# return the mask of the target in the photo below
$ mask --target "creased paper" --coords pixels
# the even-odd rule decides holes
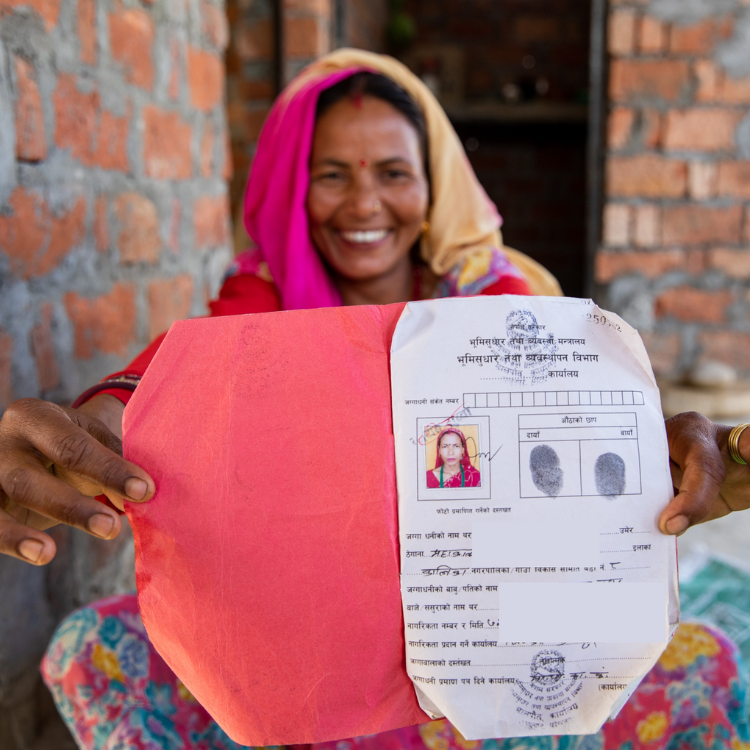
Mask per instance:
[[[492,297],[408,303],[392,341],[392,392],[397,463],[402,576],[407,666],[425,712],[448,718],[467,739],[537,735],[593,733],[618,710],[660,656],[677,624],[678,610],[674,540],[660,534],[655,521],[672,494],[666,439],[657,388],[640,338],[625,322],[582,299]]]

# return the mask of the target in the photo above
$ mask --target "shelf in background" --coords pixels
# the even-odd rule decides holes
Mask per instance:
[[[510,104],[495,102],[467,102],[460,104],[445,105],[445,110],[451,120],[455,122],[521,123],[586,123],[588,118],[588,106],[584,104],[549,102],[540,101],[528,103]]]

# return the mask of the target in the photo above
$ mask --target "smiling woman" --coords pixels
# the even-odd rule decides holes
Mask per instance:
[[[420,274],[421,289],[414,289],[415,268],[424,269],[417,252],[419,238],[428,226],[426,220],[429,203],[429,187],[426,157],[426,128],[423,116],[402,89],[383,75],[360,73],[344,80],[324,92],[318,100],[315,132],[312,145],[310,182],[307,199],[311,238],[337,284],[344,304],[383,303],[425,296],[428,284],[424,272]]]

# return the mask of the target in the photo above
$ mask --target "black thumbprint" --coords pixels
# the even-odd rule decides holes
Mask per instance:
[[[532,449],[530,456],[530,468],[533,482],[536,488],[548,496],[553,497],[559,495],[563,482],[563,473],[557,453],[549,445],[538,445]]]
[[[600,455],[595,462],[595,480],[597,491],[600,495],[613,498],[620,495],[624,494],[625,486],[625,464],[623,460],[619,455],[610,452]]]

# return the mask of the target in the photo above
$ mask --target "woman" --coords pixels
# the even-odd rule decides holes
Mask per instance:
[[[449,426],[441,431],[437,439],[435,468],[427,472],[427,488],[438,488],[475,487],[480,486],[480,473],[472,464],[467,449],[466,437],[459,429]]]
[[[497,213],[479,185],[443,112],[422,84],[395,60],[343,49],[317,62],[293,81],[272,110],[260,140],[247,193],[245,219],[258,250],[238,258],[211,312],[218,315],[347,304],[384,303],[435,296],[513,293],[557,293],[555,282],[533,262],[502,247]],[[42,531],[60,521],[107,539],[119,533],[123,500],[148,501],[155,492],[153,480],[139,467],[120,458],[122,409],[160,343],[156,341],[124,371],[92,388],[73,410],[34,400],[15,402],[0,422],[0,551],[41,566],[55,555],[54,541]],[[111,598],[74,613],[61,624],[44,659],[43,673],[63,716],[83,748],[236,748],[152,650],[132,596]],[[683,627],[662,661],[646,679],[618,719],[592,738],[523,740],[524,746],[584,745],[616,747],[624,743],[658,742],[684,728],[683,745],[730,746],[746,739],[742,710],[744,695],[734,648],[723,636],[699,627]],[[678,496],[659,518],[663,532],[678,534],[694,523],[750,506],[748,471],[731,460],[726,450],[728,431],[697,415],[684,415],[667,424]],[[330,747],[427,748],[473,747],[443,721],[334,744]],[[739,454],[750,458],[750,438],[744,435]],[[363,75],[351,80],[362,69],[382,73],[384,78]],[[106,494],[109,506],[92,499]]]

